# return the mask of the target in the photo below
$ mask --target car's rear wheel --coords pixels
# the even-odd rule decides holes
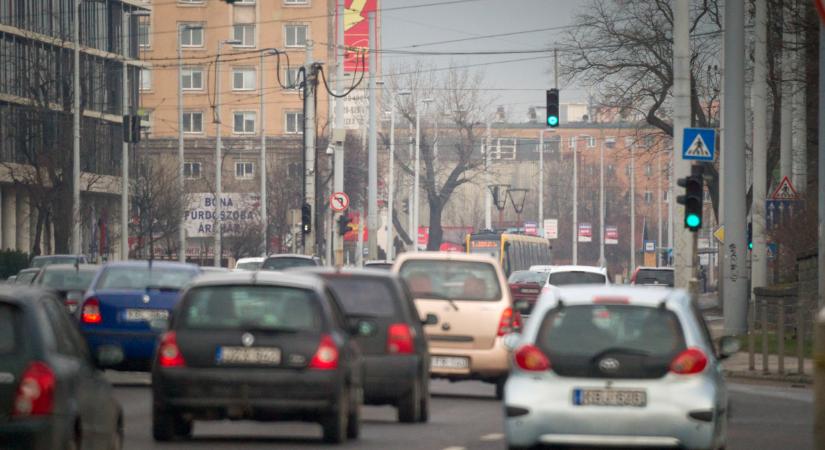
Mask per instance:
[[[191,421],[188,421],[176,414],[159,406],[153,406],[152,425],[153,438],[157,441],[163,442],[172,440],[177,437],[186,438],[191,437],[193,425]]]
[[[495,382],[495,395],[496,399],[500,400],[503,399],[504,393],[504,388],[506,381],[506,376],[504,376],[500,378]]]
[[[352,439],[357,439],[360,434],[360,422],[361,406],[363,403],[363,388],[355,388],[351,393],[351,402],[347,424],[347,438]]]
[[[408,392],[399,400],[398,407],[398,421],[404,423],[413,423],[419,421],[421,413],[421,380],[416,379]]]
[[[426,423],[429,419],[429,406],[430,400],[429,383],[429,379],[425,377],[426,378],[422,378],[421,384],[422,386],[420,403],[419,422]]]
[[[340,444],[345,442],[347,437],[348,427],[349,406],[346,394],[340,396],[335,409],[322,419],[323,440],[328,443]]]

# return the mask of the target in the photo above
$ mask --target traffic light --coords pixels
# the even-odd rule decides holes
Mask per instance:
[[[352,220],[348,215],[342,214],[338,220],[339,231],[339,235],[344,236],[349,230],[349,226]]]
[[[141,115],[132,115],[130,124],[131,128],[131,142],[136,143],[140,142],[141,126]]]
[[[312,223],[312,212],[310,204],[304,203],[301,209],[301,221],[302,231],[305,235],[311,232],[312,228],[311,221]]]
[[[753,239],[752,228],[752,224],[750,221],[747,225],[747,241],[748,249],[751,250],[753,249]]]
[[[684,226],[694,233],[702,227],[703,205],[703,177],[701,173],[701,169],[698,170],[694,168],[694,173],[687,177],[678,179],[677,184],[681,187],[685,187],[685,194],[677,197],[677,202],[685,206],[684,222]]]
[[[546,91],[546,125],[552,128],[558,127],[559,123],[559,90],[554,88]]]

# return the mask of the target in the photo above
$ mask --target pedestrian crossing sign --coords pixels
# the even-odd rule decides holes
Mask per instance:
[[[683,136],[682,155],[682,160],[714,161],[715,152],[715,130],[706,128],[685,128]]]

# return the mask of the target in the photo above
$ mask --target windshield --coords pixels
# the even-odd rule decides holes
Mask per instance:
[[[534,272],[530,271],[516,271],[511,274],[508,280],[508,283],[531,283],[544,284],[547,279],[547,273]]]
[[[268,258],[263,264],[261,268],[265,270],[273,270],[278,271],[298,267],[315,267],[316,265],[314,260],[307,258],[285,257],[278,257],[276,258]]]
[[[56,264],[67,264],[84,263],[86,262],[84,257],[77,257],[70,255],[64,256],[53,256],[35,257],[32,262],[30,266],[37,268],[41,268],[47,265]]]
[[[635,282],[637,284],[662,285],[672,287],[674,286],[674,271],[670,270],[641,269],[637,274]]]
[[[96,285],[96,289],[129,289],[142,290],[148,287],[159,287],[177,289],[181,288],[197,275],[196,271],[188,268],[179,268],[166,266],[149,269],[148,267],[115,267],[105,268]]]
[[[21,284],[30,284],[38,273],[37,271],[31,271],[19,273],[14,283]]]
[[[491,240],[470,240],[470,246],[469,253],[474,254],[480,254],[487,255],[491,256],[496,259],[500,259],[500,242]]]
[[[346,314],[350,315],[380,317],[391,317],[395,315],[395,304],[398,296],[393,291],[389,282],[379,279],[373,279],[361,277],[331,276],[325,278],[328,284],[339,299]]]
[[[305,331],[315,331],[321,329],[321,318],[317,302],[313,292],[304,289],[276,286],[216,286],[192,289],[187,296],[181,315],[183,327],[194,329],[259,329]]]
[[[58,290],[86,290],[92,282],[97,271],[68,269],[62,270],[52,270],[46,269],[40,280],[40,284]]]
[[[253,261],[249,262],[243,262],[239,263],[236,265],[236,269],[243,270],[247,270],[252,271],[257,270],[262,266],[262,262],[260,261]]]
[[[488,263],[478,262],[435,260],[411,260],[404,263],[400,271],[401,276],[407,283],[415,298],[423,298],[455,300],[495,301],[501,299],[501,291],[495,267]]]
[[[548,280],[548,284],[555,286],[560,286],[586,284],[605,284],[606,280],[605,275],[597,273],[577,271],[566,271],[564,272],[556,272],[551,274]]]

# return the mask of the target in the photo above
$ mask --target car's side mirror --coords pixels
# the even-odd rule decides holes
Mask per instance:
[[[722,336],[719,341],[719,350],[718,355],[719,359],[726,359],[735,354],[741,349],[741,344],[738,338],[733,336]]]
[[[425,318],[421,320],[422,325],[434,325],[438,323],[439,321],[438,317],[434,314],[430,313],[428,313]]]
[[[108,368],[116,366],[125,360],[122,348],[118,346],[104,345],[97,348],[97,351],[93,358],[93,361],[96,367],[102,370]]]
[[[521,337],[520,333],[509,333],[504,336],[502,343],[509,351],[514,351]]]

